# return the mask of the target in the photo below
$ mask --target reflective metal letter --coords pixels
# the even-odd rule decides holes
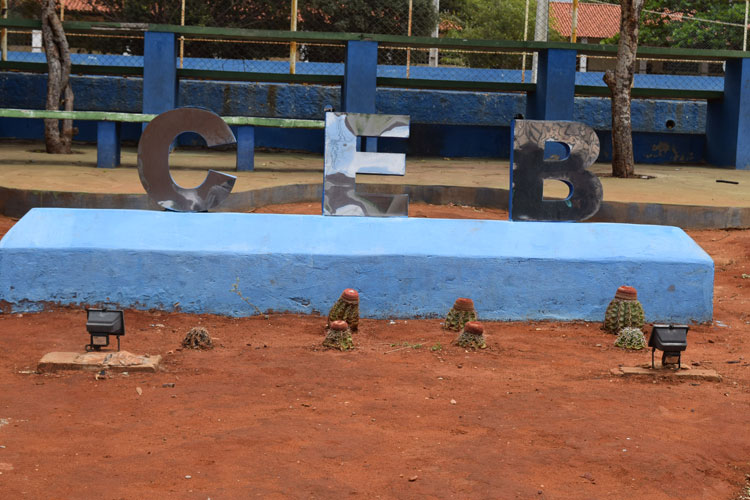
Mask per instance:
[[[564,121],[515,120],[513,158],[511,168],[511,177],[510,212],[512,220],[558,221],[584,220],[593,216],[599,209],[603,196],[601,183],[595,175],[586,169],[594,163],[599,153],[599,141],[593,129],[581,123]],[[567,184],[570,192],[565,200],[543,200],[544,179],[557,179]],[[565,157],[558,159],[545,159],[545,146],[548,142],[561,143],[569,152]]]
[[[206,179],[196,188],[184,188],[175,183],[169,171],[169,156],[171,144],[178,135],[184,132],[195,132],[202,136],[209,147],[235,143],[236,139],[230,128],[222,118],[211,111],[195,108],[179,108],[162,113],[152,120],[145,129],[141,137],[138,148],[138,170],[141,181],[149,197],[166,210],[193,212],[207,211],[219,205],[227,198],[235,183],[237,177],[209,169]]]
[[[323,215],[376,216],[408,216],[408,195],[384,195],[360,193],[356,191],[355,177],[357,173],[368,174],[405,175],[405,155],[389,153],[370,153],[357,151],[357,137],[388,137],[407,138],[409,134],[409,117],[404,115],[388,115],[327,112],[326,116],[325,133],[325,156],[323,210]]]

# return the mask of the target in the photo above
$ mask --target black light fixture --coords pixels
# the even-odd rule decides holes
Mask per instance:
[[[669,364],[676,364],[679,370],[681,359],[681,352],[686,350],[688,325],[654,324],[652,330],[649,340],[648,346],[652,347],[652,368],[654,368],[654,351],[657,349],[663,351],[662,362],[663,367]]]
[[[86,309],[87,313],[87,320],[86,325],[87,331],[90,335],[90,344],[85,346],[86,352],[102,350],[100,348],[109,346],[109,338],[111,334],[117,337],[117,350],[120,351],[120,336],[125,335],[124,324],[124,316],[122,310],[97,309]]]

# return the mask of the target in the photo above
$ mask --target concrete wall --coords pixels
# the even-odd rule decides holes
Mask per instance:
[[[232,289],[233,284],[261,311],[325,312],[345,287],[360,290],[360,313],[367,317],[442,317],[457,297],[473,296],[479,318],[490,320],[601,320],[616,288],[625,282],[637,288],[649,322],[706,322],[712,319],[713,291],[713,261],[685,232],[675,227],[626,224],[582,224],[377,217],[335,217],[299,215],[215,213],[182,213],[134,210],[97,210],[34,208],[0,242],[0,305],[7,312],[35,311],[51,304],[106,304],[124,307],[245,316],[254,312]]]
[[[402,152],[410,154],[452,157],[508,157],[510,145],[510,121],[526,112],[526,95],[489,92],[437,91],[379,88],[376,95],[376,107],[378,113],[409,114],[412,120],[411,135],[408,141],[383,139],[379,140],[380,150]],[[331,86],[183,80],[179,82],[178,105],[206,107],[222,115],[242,115],[322,119],[324,106],[331,105],[338,109],[341,101],[340,88]],[[646,163],[693,163],[706,161],[706,103],[702,101],[633,100],[633,124],[636,161]],[[76,110],[142,112],[143,79],[139,78],[85,76],[72,78]],[[10,72],[0,73],[0,108],[43,109],[46,95],[46,75]],[[323,152],[323,132],[318,130],[261,129],[256,131],[256,147]],[[574,119],[592,126],[598,133],[602,147],[600,161],[611,160],[610,102],[608,98],[578,98],[574,106]],[[0,138],[40,139],[43,135],[42,120],[0,119]],[[77,140],[96,141],[96,123],[79,122]],[[140,124],[123,124],[123,139],[136,141],[141,129]]]

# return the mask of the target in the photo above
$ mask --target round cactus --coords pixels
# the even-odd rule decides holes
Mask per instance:
[[[643,308],[641,304],[637,299],[637,292],[633,287],[625,286],[620,286],[617,291],[615,297],[610,303],[606,311],[603,328],[609,333],[616,334],[622,329],[627,327],[642,328],[645,320]]]
[[[213,343],[208,330],[202,327],[194,327],[189,330],[182,342],[183,347],[194,349],[202,349],[204,350],[213,348]]]
[[[476,321],[477,317],[472,299],[468,298],[458,298],[455,302],[453,307],[449,311],[445,320],[445,328],[454,331],[461,331],[466,323],[472,321]]]
[[[323,342],[323,346],[329,348],[343,351],[353,349],[354,345],[351,334],[351,331],[346,322],[341,320],[331,322],[326,332],[326,336]]]
[[[340,320],[345,321],[351,330],[356,332],[358,330],[359,318],[359,296],[356,290],[350,288],[344,290],[339,298],[329,312],[327,325],[331,326],[332,322]]]
[[[621,348],[635,350],[640,350],[646,347],[647,343],[643,333],[639,328],[629,327],[621,329],[616,340],[615,339],[614,345]]]
[[[465,324],[461,333],[456,341],[457,345],[464,348],[481,349],[485,349],[487,346],[483,335],[484,329],[482,323],[475,321],[470,321]]]

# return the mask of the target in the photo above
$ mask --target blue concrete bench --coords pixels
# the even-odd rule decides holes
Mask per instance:
[[[112,112],[84,111],[56,111],[40,110],[0,109],[0,117],[14,118],[59,119],[88,120],[97,122],[97,167],[104,168],[113,168],[120,165],[120,128],[122,122],[148,123],[158,115],[147,114]],[[311,120],[236,116],[222,117],[230,126],[237,126],[237,160],[236,167],[237,171],[254,171],[254,157],[255,127],[302,128],[324,129],[324,121]]]

